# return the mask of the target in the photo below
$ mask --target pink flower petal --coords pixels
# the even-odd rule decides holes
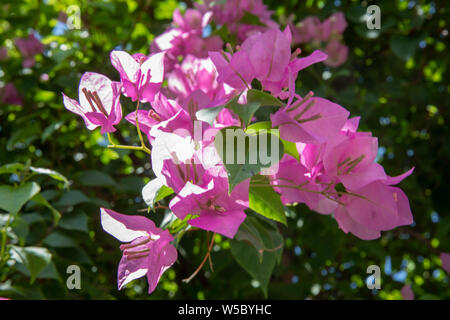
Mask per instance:
[[[414,293],[410,285],[404,285],[401,290],[401,294],[403,298],[403,300],[414,300]]]

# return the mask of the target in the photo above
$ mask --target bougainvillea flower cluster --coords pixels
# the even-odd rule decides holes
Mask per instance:
[[[24,58],[22,64],[24,68],[31,68],[35,63],[35,55],[42,53],[44,49],[44,45],[40,41],[34,34],[30,34],[27,38],[18,38],[14,41],[17,47],[21,53]]]
[[[0,102],[2,103],[9,104],[22,105],[23,103],[22,99],[20,96],[18,91],[13,83],[7,83],[5,86],[0,88]]]
[[[41,54],[44,50],[45,46],[41,42],[35,35],[33,32],[26,37],[20,38],[16,38],[14,42],[17,48],[21,54],[23,59],[22,62],[22,68],[30,68],[34,66],[36,62],[35,57],[37,54]],[[23,100],[18,91],[16,87],[13,83],[5,83],[0,88],[0,103],[7,104],[19,105],[23,105]],[[0,61],[5,61],[9,59],[9,51],[7,47],[3,46],[0,49]]]
[[[79,103],[63,94],[64,105],[69,110],[81,116],[89,130],[93,130],[99,126],[101,127],[101,134],[115,131],[114,125],[118,124],[122,117],[122,111],[120,103],[120,99],[121,83],[112,81],[105,76],[97,73],[88,72],[82,76],[79,87]]]
[[[261,1],[228,1],[220,4],[210,1],[184,12],[175,11],[173,27],[154,39],[149,55],[113,50],[110,55],[111,64],[118,72],[117,81],[110,80],[105,75],[89,72],[84,74],[80,81],[78,102],[63,94],[65,108],[81,117],[89,131],[99,127],[110,141],[110,147],[117,147],[112,136],[122,119],[121,97],[136,102],[136,110],[129,110],[122,125],[131,124],[137,129],[141,145],[127,148],[149,153],[154,177],[143,189],[142,196],[149,208],[155,208],[164,190],[169,197],[167,209],[174,221],[185,221],[185,227],[217,233],[233,239],[249,213],[253,209],[250,204],[249,195],[257,187],[272,188],[284,205],[304,204],[313,211],[332,217],[341,230],[366,240],[380,238],[381,232],[412,223],[413,219],[407,195],[396,185],[412,173],[413,168],[399,176],[390,177],[376,161],[379,140],[369,132],[358,131],[360,117],[350,117],[350,112],[343,107],[310,91],[302,96],[296,92],[296,80],[302,77],[302,70],[314,64],[328,61],[333,50],[316,50],[305,56],[299,48],[291,49],[295,42],[328,41],[345,31],[346,23],[342,14],[334,15],[322,23],[314,18],[307,18],[298,26],[281,28],[270,19],[271,14]],[[102,207],[101,222],[104,230],[124,243],[120,247],[123,253],[118,272],[118,289],[135,279],[147,275],[150,294],[162,275],[177,260],[177,251],[173,239],[180,232],[166,225],[158,227],[148,218],[141,215],[127,215]],[[262,167],[227,163],[216,145],[218,134],[227,129],[249,129],[253,125],[263,125],[267,131],[280,133],[275,139],[292,148],[281,155],[275,169],[263,173]],[[217,26],[226,26],[238,39],[238,46],[224,45],[220,37],[202,32],[213,22]],[[263,119],[256,117],[254,112],[262,106],[271,106],[275,110]],[[255,183],[254,178],[269,174],[264,183]],[[248,17],[257,17],[259,22],[256,26],[248,22]]]
[[[291,20],[288,25],[292,28],[293,38],[293,42],[296,44],[309,44],[315,48],[322,48],[324,52],[328,54],[328,58],[325,62],[326,65],[333,67],[338,67],[346,61],[348,57],[348,47],[341,42],[343,32],[345,31],[347,24],[344,14],[341,12],[337,12],[321,22],[319,18],[315,16],[308,16],[300,22],[295,25]]]

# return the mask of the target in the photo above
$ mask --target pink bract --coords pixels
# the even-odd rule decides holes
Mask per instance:
[[[132,56],[124,51],[111,51],[111,62],[118,72],[119,72],[124,94],[129,97],[134,101],[138,100],[144,102],[151,102],[159,91],[163,80],[164,72],[164,53],[157,53],[148,57],[144,55]]]
[[[116,131],[114,125],[118,124],[122,117],[122,111],[120,103],[120,95],[121,83],[112,81],[105,76],[97,73],[87,72],[81,77],[79,88],[79,102],[68,97],[63,92],[63,98],[64,106],[70,111],[82,117],[88,130],[93,130],[100,125],[102,134]]]
[[[121,214],[109,209],[101,208],[101,223],[104,230],[122,242],[127,242],[119,247],[123,253],[123,257],[119,263],[118,274],[118,288],[121,289],[130,282],[147,274],[149,287],[148,292],[152,293],[155,289],[159,280],[164,272],[173,265],[177,258],[177,252],[174,246],[169,243],[174,239],[167,230],[162,230],[156,227],[152,221],[142,216],[132,216]]]
[[[24,68],[31,68],[35,63],[35,55],[42,53],[44,49],[44,45],[40,41],[34,34],[30,34],[27,38],[16,38],[15,43],[22,55],[24,59],[22,64]]]

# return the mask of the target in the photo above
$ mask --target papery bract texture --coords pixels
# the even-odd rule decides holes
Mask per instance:
[[[126,284],[147,274],[149,289],[149,294],[154,291],[160,278],[165,271],[173,265],[177,258],[177,252],[174,246],[169,243],[174,239],[167,230],[162,230],[156,227],[153,221],[142,216],[132,216],[121,214],[109,209],[101,208],[101,223],[104,230],[118,239],[120,242],[129,242],[120,246],[123,256],[119,264],[118,273],[118,287],[120,291]]]
[[[99,126],[101,127],[101,133],[113,132],[117,130],[113,126],[118,124],[122,117],[122,111],[120,103],[120,94],[121,84],[111,80],[105,76],[97,73],[87,72],[81,77],[79,88],[79,102],[68,97],[63,92],[63,98],[64,106],[70,111],[82,117],[88,130],[93,130]]]

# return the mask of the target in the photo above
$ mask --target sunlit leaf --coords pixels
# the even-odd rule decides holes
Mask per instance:
[[[8,212],[13,213],[17,213],[21,209],[23,205],[40,191],[40,186],[34,182],[30,182],[18,187],[4,186],[6,185],[0,186],[0,207]]]

